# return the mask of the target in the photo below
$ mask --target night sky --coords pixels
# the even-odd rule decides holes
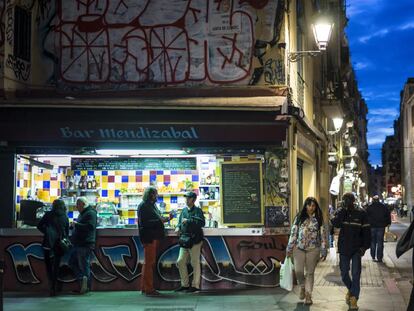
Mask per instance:
[[[399,113],[400,93],[408,77],[414,77],[414,0],[347,0],[347,15],[349,19],[347,31],[351,52],[351,58],[357,78],[360,91],[365,99],[369,109],[368,120],[368,132],[367,136],[370,155],[369,159],[372,165],[381,165],[381,148],[386,136],[393,134],[393,121],[398,118]]]

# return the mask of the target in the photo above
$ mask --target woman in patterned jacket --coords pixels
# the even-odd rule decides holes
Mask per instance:
[[[286,251],[286,256],[289,257],[293,255],[296,276],[300,290],[300,300],[305,299],[304,304],[308,305],[312,305],[312,293],[314,282],[314,271],[319,260],[325,261],[327,254],[327,238],[324,226],[322,212],[316,199],[312,197],[308,197],[305,201],[302,209],[295,219],[291,229],[291,233]]]

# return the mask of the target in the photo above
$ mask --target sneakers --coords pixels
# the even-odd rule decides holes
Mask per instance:
[[[348,292],[346,293],[345,300],[348,305],[350,305],[350,301],[351,293],[348,289]]]
[[[88,280],[86,276],[83,276],[81,282],[80,292],[78,293],[83,294],[85,294],[87,292],[88,288],[88,283],[87,285]]]
[[[357,303],[357,298],[353,296],[351,296],[350,299],[349,310],[357,310],[359,309]]]
[[[309,305],[313,304],[312,298],[310,293],[305,293],[305,299],[304,303],[305,305]]]
[[[185,292],[190,293],[199,293],[200,291],[200,289],[195,287],[191,287]]]
[[[189,287],[182,286],[180,287],[179,288],[174,291],[176,292],[184,292],[189,290],[191,288]]]
[[[303,286],[301,286],[300,290],[299,299],[301,300],[305,299],[305,287]]]

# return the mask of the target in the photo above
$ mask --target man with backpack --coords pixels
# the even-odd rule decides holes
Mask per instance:
[[[180,249],[177,264],[179,270],[181,281],[181,287],[176,290],[177,292],[184,291],[192,293],[196,293],[200,291],[201,272],[200,261],[200,256],[203,238],[203,228],[205,224],[205,218],[201,208],[195,206],[197,195],[195,192],[190,191],[185,194],[187,207],[182,210],[176,230],[179,234],[179,239]],[[193,279],[190,287],[190,284],[187,265],[190,260],[193,270]]]

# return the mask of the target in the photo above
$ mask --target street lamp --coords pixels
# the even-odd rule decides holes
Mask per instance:
[[[335,128],[335,132],[339,132],[341,128],[343,123],[343,119],[341,118],[333,118],[332,121],[333,119],[333,123]]]
[[[334,24],[325,19],[320,19],[312,25],[312,28],[315,39],[317,45],[319,50],[288,52],[288,60],[291,62],[296,62],[306,56],[314,57],[318,55],[323,51],[326,50],[332,31]]]
[[[357,149],[357,147],[352,146],[350,147],[349,148],[349,149],[351,157],[355,156]]]

